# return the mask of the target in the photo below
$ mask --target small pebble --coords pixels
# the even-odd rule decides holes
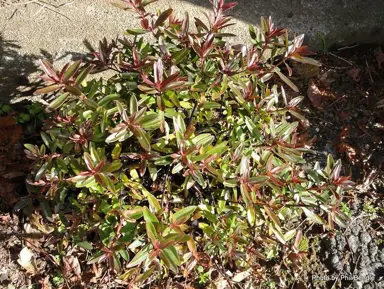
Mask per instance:
[[[318,132],[321,130],[318,128],[315,129],[317,133]]]
[[[340,271],[342,270],[342,263],[340,261],[339,257],[337,255],[333,255],[331,259],[331,264],[334,269],[339,272]]]
[[[358,245],[358,238],[356,236],[352,235],[351,235],[348,240],[349,245],[352,252],[355,253],[357,251]]]
[[[364,244],[368,244],[371,240],[372,239],[369,233],[367,232],[363,232],[360,236],[360,241]]]

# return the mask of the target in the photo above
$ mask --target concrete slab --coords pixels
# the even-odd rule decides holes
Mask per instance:
[[[137,26],[137,21],[131,13],[123,11],[111,5],[109,0],[0,0],[0,101],[7,101],[17,94],[17,88],[27,83],[26,76],[35,71],[37,58],[47,58],[54,61],[59,66],[71,59],[75,59],[87,52],[82,40],[86,40],[95,45],[102,37],[113,38],[122,34],[126,28]],[[272,15],[279,26],[287,27],[299,33],[306,33],[312,46],[321,47],[320,33],[326,38],[328,45],[334,44],[345,45],[355,42],[380,42],[384,37],[384,0],[274,0],[268,1],[252,0],[238,0],[239,4],[232,13],[238,24],[229,30],[239,36],[234,41],[244,41],[249,33],[247,27],[249,23],[255,24],[259,22],[260,16],[267,16]],[[202,11],[209,11],[209,0],[159,0],[156,4],[152,4],[152,9],[173,7],[180,15],[186,11],[192,16],[202,16]]]
[[[0,101],[7,101],[15,92],[17,87],[25,80],[24,76],[36,70],[36,60],[44,57],[53,60],[58,67],[70,60],[78,58],[88,51],[82,42],[86,40],[95,46],[104,37],[111,39],[123,34],[126,28],[137,27],[138,23],[133,14],[119,9],[113,6],[106,0],[58,0],[44,1],[50,5],[44,7],[30,0],[1,0],[0,6]],[[175,8],[181,16],[187,10],[191,16],[202,16],[201,12],[208,9],[192,3],[176,0],[161,0],[155,4],[151,4],[153,9],[161,9],[171,7]],[[239,21],[235,31],[244,39],[247,33],[246,22]]]

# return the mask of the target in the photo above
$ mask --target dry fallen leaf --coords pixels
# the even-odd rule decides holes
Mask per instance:
[[[337,145],[337,150],[342,153],[346,153],[345,154],[349,162],[354,165],[357,165],[361,163],[360,160],[360,154],[357,149],[350,145],[342,142]]]
[[[252,272],[252,270],[250,269],[246,271],[245,271],[235,274],[233,278],[232,279],[233,282],[240,282],[244,280],[250,276]]]
[[[20,252],[18,262],[28,273],[35,274],[38,272],[33,252],[27,247],[24,247]]]
[[[335,96],[328,90],[324,88],[324,84],[323,86],[320,81],[315,81],[314,79],[310,79],[308,83],[308,87],[307,94],[311,102],[314,107],[320,110],[324,110],[323,103],[324,101],[328,99],[333,99]]]
[[[54,231],[54,228],[49,226],[45,224],[40,223],[40,216],[36,214],[32,214],[30,217],[30,223],[40,230],[42,232],[48,234]]]
[[[81,276],[81,269],[80,264],[77,257],[71,256],[67,256],[69,257],[64,257],[63,260],[65,267],[65,273],[68,274],[73,273],[78,277],[80,278]]]
[[[52,286],[49,279],[50,277],[51,276],[46,276],[46,277],[40,280],[39,282],[41,285],[41,289],[52,289]]]
[[[228,284],[228,282],[224,277],[220,276],[218,279],[213,282],[217,289],[223,289],[230,288]]]

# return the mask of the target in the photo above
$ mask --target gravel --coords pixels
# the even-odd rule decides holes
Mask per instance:
[[[383,265],[384,259],[384,245],[377,242],[369,225],[369,219],[365,218],[356,218],[350,229],[348,229],[344,232],[339,232],[333,237],[322,239],[320,247],[320,259],[329,271],[328,275],[337,274],[341,283],[341,288],[365,288],[380,289],[384,288],[384,269]],[[333,280],[326,284],[330,286],[336,281]]]

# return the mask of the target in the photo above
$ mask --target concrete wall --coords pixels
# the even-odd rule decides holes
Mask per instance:
[[[95,45],[102,37],[112,38],[122,34],[127,27],[134,27],[137,23],[132,14],[121,10],[111,5],[109,0],[45,0],[35,1],[41,3],[48,3],[45,7],[28,0],[2,0],[0,4],[0,102],[9,99],[19,87],[26,83],[24,76],[36,71],[36,63],[37,59],[44,57],[55,61],[59,66],[71,59],[80,57],[86,50],[83,44],[84,39]],[[384,0],[270,0],[266,1],[254,0],[238,0],[239,5],[231,12],[238,24],[230,29],[239,36],[231,41],[244,41],[249,33],[247,27],[249,23],[255,24],[259,23],[260,17],[272,15],[277,25],[287,27],[298,33],[306,33],[308,41],[312,47],[321,48],[321,41],[318,33],[324,35],[328,46],[367,42],[376,42],[383,43],[384,35]],[[209,0],[159,0],[157,4],[152,4],[153,9],[173,7],[181,14],[185,11],[189,12],[191,16],[202,16],[202,11],[209,11]],[[21,3],[30,3],[25,5]]]

